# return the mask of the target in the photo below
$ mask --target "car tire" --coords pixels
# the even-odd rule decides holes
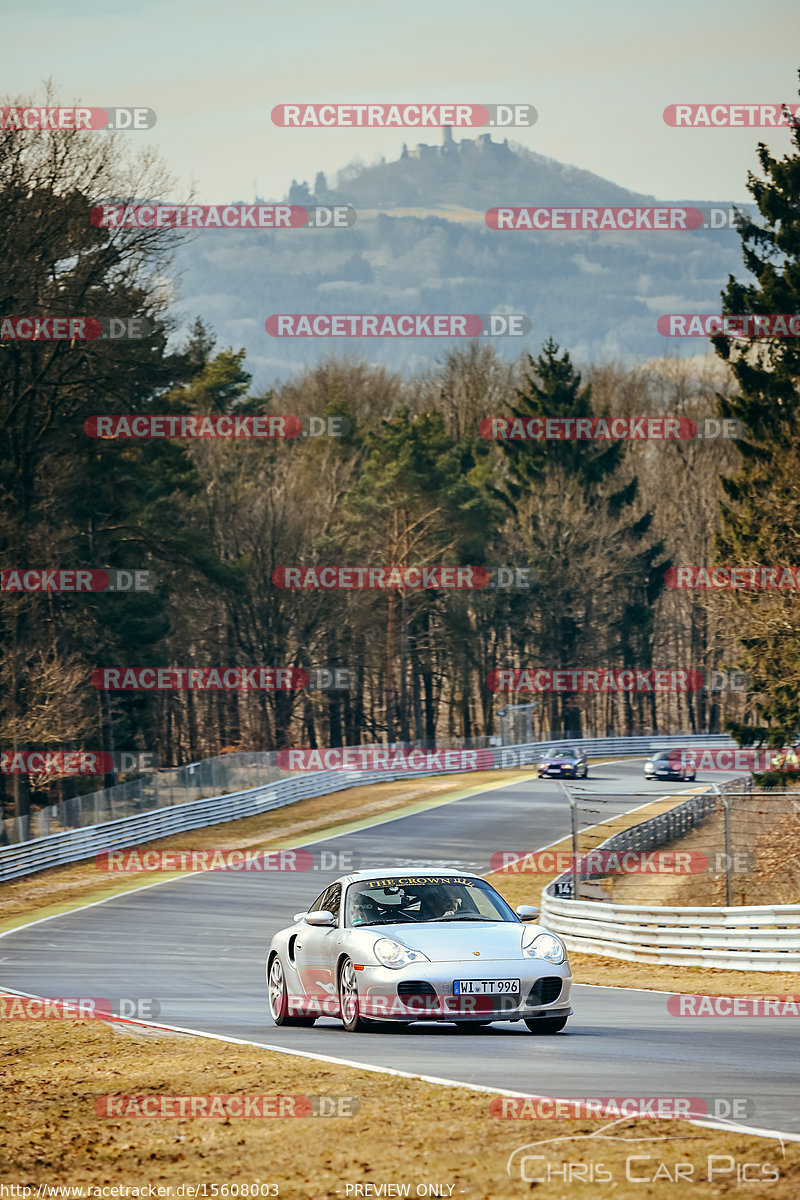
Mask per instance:
[[[277,954],[269,962],[267,971],[268,1001],[271,1016],[276,1026],[301,1026],[310,1027],[314,1025],[316,1017],[308,1016],[289,1015],[288,1008],[288,1001],[285,977],[282,964]]]
[[[537,1018],[525,1019],[525,1024],[531,1033],[539,1035],[551,1035],[556,1034],[562,1031],[568,1021],[568,1016],[549,1018]]]
[[[343,958],[338,971],[337,985],[340,1007],[340,1017],[345,1028],[349,1032],[366,1032],[374,1029],[378,1023],[367,1019],[360,1015],[355,973],[352,962],[349,958]]]

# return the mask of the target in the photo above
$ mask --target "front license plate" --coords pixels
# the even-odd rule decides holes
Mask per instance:
[[[511,994],[520,992],[520,979],[505,979],[501,980],[454,980],[453,989],[455,995],[488,995]]]

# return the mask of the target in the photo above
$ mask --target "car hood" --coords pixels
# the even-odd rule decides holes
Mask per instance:
[[[578,762],[577,760],[569,756],[552,756],[540,760],[540,765],[572,765]]]
[[[474,962],[521,957],[521,945],[525,927],[515,922],[490,922],[482,923],[447,921],[422,923],[412,926],[404,922],[368,930],[376,937],[390,937],[424,954],[433,962],[456,961]]]

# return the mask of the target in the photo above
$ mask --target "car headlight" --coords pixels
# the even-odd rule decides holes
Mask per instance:
[[[551,933],[540,932],[527,944],[523,943],[522,952],[525,957],[545,959],[555,964],[563,963],[566,958],[566,952],[563,943]]]
[[[644,767],[645,771],[648,770],[653,770],[654,768],[654,763],[651,761],[647,761],[649,762],[646,762]]]
[[[396,941],[388,938],[381,938],[373,945],[373,952],[378,960],[383,966],[391,968],[400,968],[418,961],[432,961],[421,952],[412,950]]]

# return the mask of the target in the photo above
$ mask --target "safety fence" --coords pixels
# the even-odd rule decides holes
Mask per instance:
[[[168,772],[158,772],[121,787],[138,787],[137,794],[108,796],[118,788],[73,799],[27,818],[21,817],[5,822],[5,845],[0,846],[0,883],[36,871],[86,858],[96,853],[136,845],[152,839],[257,814],[304,799],[360,785],[461,772],[464,766],[414,771],[333,770],[290,772],[277,766],[274,752],[250,752],[222,756]],[[589,758],[637,756],[667,745],[734,746],[728,736],[677,737],[670,738],[642,737],[551,741],[511,747],[485,747],[478,752],[477,764],[484,769],[523,768],[537,763],[545,753],[571,746],[579,747]]]
[[[739,778],[720,785],[712,785],[663,812],[614,833],[593,845],[589,854],[581,848],[578,821],[572,819],[572,867],[549,885],[552,895],[567,899],[598,898],[598,892],[586,887],[586,883],[609,878],[609,872],[603,869],[603,861],[612,855],[624,855],[628,852],[639,855],[678,843],[690,832],[703,825],[726,802],[727,796],[748,797],[752,794],[751,780]],[[608,803],[607,798],[585,794],[582,798],[577,789],[566,786],[565,790],[574,813],[581,805],[581,800],[596,805],[598,801]],[[590,827],[593,832],[603,828],[603,822]],[[730,840],[726,839],[724,848],[730,856]]]
[[[7,818],[0,824],[0,847],[187,803],[246,791],[297,774],[278,767],[275,752],[252,751],[230,753],[180,767],[159,769],[127,782],[50,805],[26,815]],[[657,749],[683,745],[734,748],[736,744],[726,735],[674,735],[670,737],[634,737],[572,740],[561,738],[517,745],[486,745],[488,739],[443,743],[430,749],[480,749],[490,755],[490,768],[523,766],[536,763],[545,751],[566,746],[579,746],[588,757],[641,755]],[[391,749],[403,747],[364,747],[358,749]],[[417,742],[406,748],[427,748]]]
[[[779,873],[785,879],[790,858],[786,822],[797,825],[798,793],[754,792],[747,781],[735,780],[691,797],[667,811],[610,836],[592,847],[591,855],[573,850],[571,866],[542,892],[542,922],[563,937],[569,950],[646,963],[768,970],[800,971],[800,904],[731,904],[732,891],[776,890],[771,878]],[[683,843],[693,848],[687,858],[707,858],[710,865],[703,883],[707,892],[724,883],[727,903],[715,905],[688,905],[617,903],[601,893],[612,879],[607,870],[613,854],[646,854],[666,846],[675,847],[700,828],[707,836]],[[773,837],[764,843],[769,847],[777,841],[783,848],[752,855],[753,839],[745,851],[738,849],[745,839],[734,837],[737,815],[752,825],[758,815],[763,829],[772,829]],[[654,879],[635,874],[615,877],[630,897]],[[800,889],[800,866],[788,890],[795,899]],[[633,872],[641,869],[641,858],[633,861]],[[759,870],[755,885],[752,880],[757,857]],[[660,890],[666,879],[656,876]],[[774,860],[782,854],[783,863]]]

